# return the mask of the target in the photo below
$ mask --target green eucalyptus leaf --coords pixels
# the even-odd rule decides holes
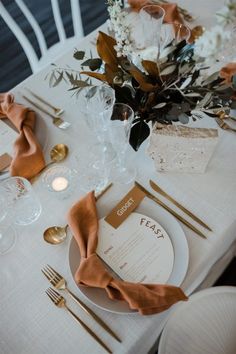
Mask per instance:
[[[102,64],[102,60],[99,58],[95,58],[93,59],[89,59],[82,63],[81,65],[83,66],[87,66],[91,69],[90,70],[94,71],[100,68]]]
[[[83,60],[85,55],[85,52],[83,51],[78,51],[76,50],[73,55],[73,57],[77,60]]]
[[[183,113],[178,116],[178,120],[183,124],[187,124],[189,121],[189,116],[187,114]]]

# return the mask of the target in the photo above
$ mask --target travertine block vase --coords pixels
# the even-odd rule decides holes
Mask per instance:
[[[149,145],[147,151],[149,155],[154,161],[155,167],[157,171],[171,171],[193,173],[204,173],[208,163],[214,151],[218,141],[218,129],[199,128],[195,128],[179,125],[164,125],[159,123],[155,123],[150,138]]]

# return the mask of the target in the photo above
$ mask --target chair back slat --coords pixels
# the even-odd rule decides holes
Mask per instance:
[[[42,57],[46,52],[47,51],[47,47],[46,43],[45,38],[38,23],[28,8],[22,0],[15,0],[16,3],[26,18],[30,24],[33,30],[38,41],[38,42],[41,52]]]
[[[77,38],[80,38],[84,36],[83,26],[82,23],[81,13],[80,11],[79,0],[70,0],[71,5],[71,9],[72,19],[73,23],[74,33]]]
[[[33,72],[37,71],[38,58],[34,49],[30,42],[24,33],[19,26],[6,9],[2,3],[2,1],[0,1],[0,13],[2,17],[5,22],[17,39],[21,45],[28,59],[30,65]]]
[[[63,22],[61,16],[60,10],[58,2],[58,0],[51,0],[52,9],[55,23],[56,25],[57,30],[60,41],[61,42],[65,42],[66,38],[65,30],[64,27]]]

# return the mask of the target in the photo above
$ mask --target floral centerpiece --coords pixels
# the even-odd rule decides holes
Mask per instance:
[[[135,120],[131,132],[130,143],[136,151],[150,133],[150,122],[160,122],[164,124],[171,124],[178,121],[184,124],[188,123],[190,119],[200,119],[206,116],[223,118],[222,111],[226,116],[229,112],[231,106],[235,106],[234,98],[236,86],[236,75],[226,83],[225,79],[217,72],[209,77],[202,75],[206,67],[198,62],[198,57],[194,54],[195,43],[188,43],[184,40],[177,43],[173,40],[164,47],[158,60],[149,59],[140,57],[140,65],[135,64],[133,60],[135,51],[130,34],[128,21],[124,21],[127,15],[122,9],[120,1],[108,0],[108,9],[114,33],[114,37],[99,31],[97,42],[97,52],[100,57],[86,59],[83,51],[75,51],[74,57],[80,61],[83,70],[76,74],[75,70],[65,69],[54,66],[50,78],[51,86],[57,86],[63,78],[68,80],[72,90],[77,94],[86,86],[92,85],[90,78],[95,78],[110,85],[115,91],[117,101],[130,105],[135,113]],[[87,66],[88,70],[84,70]]]

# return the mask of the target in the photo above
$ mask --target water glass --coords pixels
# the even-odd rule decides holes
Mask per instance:
[[[157,49],[158,54],[159,56],[160,46],[160,37],[161,29],[165,13],[164,9],[161,7],[157,5],[147,5],[142,8],[139,13],[139,17],[141,21],[141,25],[143,30],[143,48],[152,47],[156,47]]]
[[[27,225],[32,223],[37,220],[41,213],[41,205],[37,196],[32,187],[30,183],[27,179],[20,177],[11,177],[1,182],[1,189],[4,190],[7,205],[11,206],[11,210],[13,214],[14,218],[14,223],[20,225]]]
[[[110,121],[115,100],[115,91],[109,86],[103,83],[102,85],[84,88],[81,92],[79,97],[81,109],[85,118],[86,123],[89,129],[92,131],[98,142],[89,148],[90,154],[96,155],[98,150],[104,153],[104,155],[107,161],[112,161],[115,157],[115,152],[109,140]]]
[[[127,154],[127,150],[129,146],[129,139],[132,125],[134,118],[134,113],[131,107],[125,104],[121,103],[114,104],[112,119],[112,128],[111,130],[112,142],[117,154],[118,164],[116,174],[113,178],[115,181],[121,184],[127,184],[133,181],[135,177],[136,173],[136,169],[131,166],[127,166],[126,156]]]
[[[16,239],[16,233],[15,229],[11,226],[13,219],[11,211],[11,205],[7,202],[6,195],[4,189],[0,187],[0,254],[2,255],[6,253],[14,246]]]
[[[167,23],[162,26],[161,30],[161,34],[160,43],[162,49],[163,49],[169,44],[173,41],[174,44],[177,44],[183,40],[188,41],[191,35],[191,31],[189,27],[183,24],[177,23]]]

